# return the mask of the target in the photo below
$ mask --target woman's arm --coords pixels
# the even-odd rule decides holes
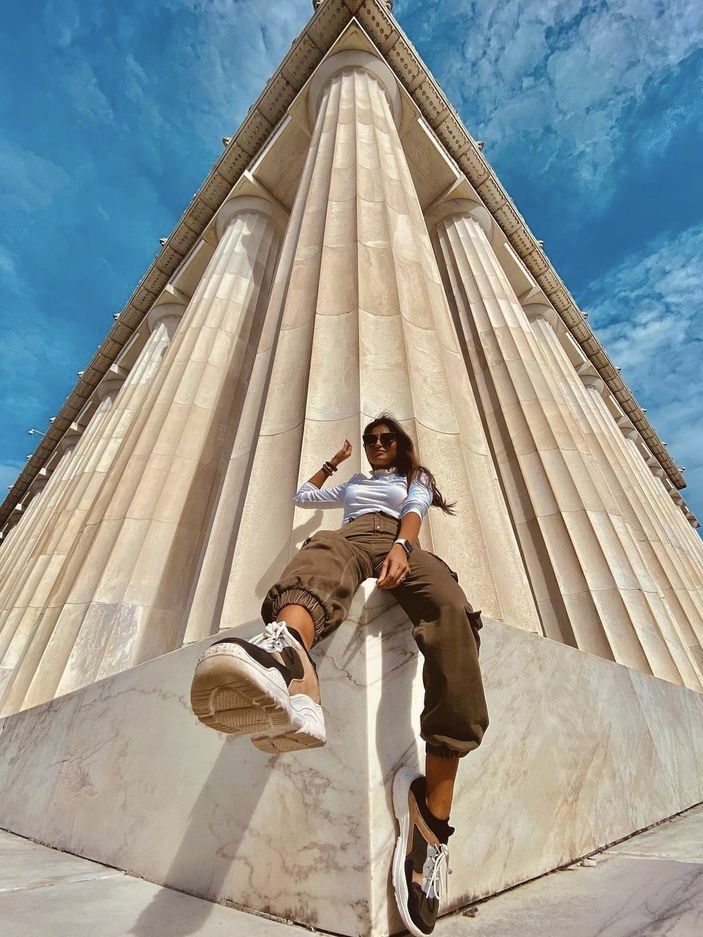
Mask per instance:
[[[321,489],[328,478],[328,475],[322,468],[312,476],[305,484],[314,486],[316,488]],[[334,457],[329,460],[332,464],[336,466],[338,462],[334,462]]]
[[[398,534],[398,538],[406,539],[413,545],[418,538],[422,523],[422,517],[414,511],[410,511],[402,517],[400,529]]]
[[[424,473],[415,476],[408,489],[408,495],[401,506],[400,513],[401,522],[405,523],[407,517],[419,517],[414,537],[409,534],[404,533],[402,523],[400,536],[413,542],[419,532],[422,520],[432,504],[433,494],[431,489],[427,483],[430,479]],[[414,530],[411,526],[408,530]]]
[[[414,544],[420,532],[422,521],[432,502],[432,491],[426,483],[423,479],[415,478],[409,487],[408,495],[401,507],[400,514],[401,522],[398,538],[407,539],[410,543]],[[409,566],[407,556],[401,544],[394,544],[385,559],[377,581],[377,588],[393,588],[409,573]]]
[[[322,468],[298,489],[293,499],[294,503],[301,507],[310,504],[318,506],[334,506],[341,503],[343,492],[348,482],[342,483],[323,490],[322,487],[329,476]],[[329,461],[332,465],[336,466],[351,455],[351,443],[346,438],[344,445]]]
[[[342,496],[347,483],[343,483],[324,489],[319,489],[310,481],[303,483],[303,484],[293,497],[293,501],[297,506],[328,507],[335,507],[342,503]]]

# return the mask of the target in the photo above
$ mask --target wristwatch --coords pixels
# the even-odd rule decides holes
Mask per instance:
[[[403,538],[399,538],[394,541],[394,544],[400,544],[405,551],[407,556],[409,557],[413,550],[413,546],[407,539]]]

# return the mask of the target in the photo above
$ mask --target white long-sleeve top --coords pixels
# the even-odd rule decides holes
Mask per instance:
[[[415,477],[408,488],[405,475],[397,473],[395,468],[373,470],[369,476],[359,473],[353,475],[348,481],[326,488],[319,489],[306,480],[292,499],[297,506],[323,509],[343,506],[344,514],[342,523],[346,524],[360,515],[381,510],[400,519],[412,511],[424,517],[432,502],[432,492],[425,473]]]

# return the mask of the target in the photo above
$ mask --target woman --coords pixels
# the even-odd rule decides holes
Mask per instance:
[[[415,935],[429,934],[434,928],[441,896],[446,885],[450,810],[459,759],[478,746],[489,723],[478,661],[480,612],[474,612],[451,569],[439,557],[415,545],[425,513],[432,504],[453,515],[437,488],[431,471],[418,464],[412,441],[397,421],[384,414],[367,425],[363,434],[364,449],[372,469],[370,476],[356,474],[344,483],[323,490],[324,483],[353,452],[350,440],[295,493],[295,504],[317,508],[344,506],[344,517],[340,530],[320,530],[307,540],[266,595],[261,610],[266,630],[251,641],[231,637],[215,642],[198,660],[191,695],[194,712],[204,724],[223,732],[251,735],[254,745],[267,752],[284,752],[325,745],[326,737],[317,673],[309,650],[344,621],[357,588],[365,578],[377,577],[377,588],[389,589],[413,623],[413,636],[424,656],[425,705],[421,717],[421,733],[426,745],[425,775],[404,767],[394,777],[393,800],[400,831],[393,862],[393,883],[401,915],[407,928]]]

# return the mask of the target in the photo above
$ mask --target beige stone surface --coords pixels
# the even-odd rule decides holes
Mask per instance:
[[[691,647],[695,650],[703,638],[701,595],[697,587],[701,569],[695,551],[687,540],[688,525],[679,528],[679,516],[685,521],[647,465],[635,442],[636,431],[627,420],[621,426],[613,425],[613,419],[602,397],[592,389],[592,399],[603,427],[613,442],[623,463],[630,469],[622,475],[631,497],[636,498],[640,506],[638,517],[642,525],[645,538],[652,543],[653,550],[663,568],[659,575],[668,578],[671,587],[663,590]],[[695,636],[693,640],[688,629],[692,629]]]
[[[401,930],[389,883],[389,865],[396,834],[389,789],[397,766],[423,764],[418,724],[423,695],[421,667],[408,620],[393,600],[368,579],[355,596],[347,623],[315,649],[329,740],[325,748],[281,756],[266,756],[246,740],[223,736],[200,725],[190,710],[188,695],[194,662],[207,641],[180,649],[46,703],[6,717],[0,725],[0,823],[2,827],[178,889],[259,910],[337,933],[376,937]],[[452,869],[447,912],[574,860],[703,800],[703,695],[506,624],[486,619],[482,632],[481,661],[491,721],[482,745],[461,763],[453,812]],[[261,628],[259,620],[243,621],[234,632],[246,638]]]
[[[221,606],[221,627],[228,628],[242,614],[253,615],[294,548],[317,527],[309,512],[296,512],[291,495],[348,437],[356,444],[365,421],[386,409],[399,419],[416,442],[421,460],[434,468],[440,488],[461,504],[461,516],[449,519],[432,510],[423,527],[423,542],[433,543],[470,586],[472,603],[497,617],[533,631],[539,630],[535,608],[496,474],[491,470],[489,451],[412,180],[384,85],[367,68],[367,58],[345,54],[342,71],[330,65],[328,83],[319,88],[320,108],[282,252],[270,306],[280,313],[280,326],[255,450],[246,459],[247,489],[236,496],[236,537],[230,536],[229,581]],[[357,451],[340,472],[339,481],[368,466]],[[216,603],[203,601],[203,615],[188,634],[202,634]],[[512,581],[511,591],[499,594],[495,580]],[[342,519],[326,511],[324,520],[336,527]],[[203,566],[210,587],[218,576]],[[276,486],[271,485],[272,465],[276,472]],[[198,582],[195,595],[206,593]]]
[[[14,549],[2,578],[2,610],[0,614],[0,646],[3,652],[3,665],[14,668],[20,667],[29,641],[33,636],[37,622],[60,562],[44,545],[62,534],[56,523],[57,515],[64,500],[75,484],[91,455],[93,444],[112,403],[112,395],[108,393],[98,405],[84,432],[80,433],[77,425],[66,435],[62,447],[63,453],[55,469],[51,484],[47,486],[36,515],[30,518],[25,532],[27,536],[22,544],[24,548],[15,555]]]
[[[652,509],[647,493],[648,480],[642,475],[643,465],[638,467],[639,455],[631,450],[604,402],[599,384],[594,382],[589,371],[582,371],[581,376],[588,388],[586,403],[590,411],[597,438],[612,466],[612,484],[618,495],[629,530],[635,540],[658,593],[669,615],[661,618],[665,626],[668,618],[672,619],[672,631],[676,641],[688,650],[701,667],[701,652],[702,621],[694,585],[685,569],[672,554],[670,545],[665,546],[668,539],[659,512]]]
[[[83,530],[85,519],[94,504],[129,427],[140,412],[147,389],[155,377],[184,309],[183,305],[165,303],[153,308],[144,329],[148,337],[128,375],[101,382],[96,393],[99,403],[86,432],[78,457],[73,461],[71,475],[53,509],[44,534],[32,551],[24,570],[25,588],[16,600],[13,614],[22,613],[22,657],[3,703],[11,711],[23,704],[32,705],[53,695],[57,661],[65,660],[75,638],[75,617],[64,614],[56,619],[54,591],[67,559]],[[68,636],[62,632],[66,621],[72,622]]]
[[[267,301],[279,243],[277,209],[267,214],[249,200],[231,215],[218,248],[196,292],[162,366],[163,344],[169,340],[168,310],[152,314],[153,332],[124,399],[124,412],[111,425],[118,441],[100,463],[99,446],[90,453],[103,471],[99,484],[77,510],[84,510],[69,547],[60,579],[45,601],[46,609],[31,652],[9,690],[6,705],[12,708],[34,704],[181,644],[188,600],[213,501],[223,473],[232,412],[232,394],[247,375],[242,369],[261,308]]]
[[[38,539],[52,515],[54,505],[60,496],[63,486],[69,478],[68,465],[77,439],[74,435],[70,446],[66,446],[56,463],[51,476],[40,497],[33,502],[34,511],[23,519],[27,524],[13,528],[14,538],[5,541],[0,559],[2,564],[0,571],[0,658],[3,662],[8,648],[16,629],[8,623],[8,618],[12,615],[17,595],[21,590],[28,560]],[[16,655],[11,662],[7,666],[14,666]]]
[[[434,933],[446,937],[541,937],[562,932],[566,920],[571,937],[592,937],[606,930],[611,937],[624,937],[654,933],[664,927],[682,937],[696,937],[703,925],[701,866],[703,862],[703,808],[696,807],[586,859],[439,919]],[[173,937],[177,934],[205,937],[227,933],[255,937],[282,937],[310,932],[289,923],[214,904],[8,833],[0,833],[0,911],[14,937],[36,937],[50,927],[56,937],[124,937],[127,933],[145,937]]]
[[[6,547],[16,538],[15,546],[10,549],[4,549],[0,554],[0,583],[4,581],[4,571],[16,565],[22,552],[26,553],[28,548],[20,544],[26,544],[28,539],[33,540],[36,536],[36,525],[26,520],[37,513],[41,513],[38,506],[43,503],[41,497],[52,475],[54,470],[44,468],[34,482],[23,500],[19,518],[25,521],[23,525],[16,524],[2,540],[2,546]]]
[[[466,365],[473,377],[491,447],[523,553],[546,635],[670,680],[700,689],[702,677],[688,633],[684,634],[664,601],[636,539],[623,516],[622,487],[615,483],[614,470],[594,434],[584,390],[559,339],[564,330],[555,311],[535,305],[532,325],[490,243],[491,223],[484,208],[463,200],[434,208],[430,218],[436,252],[459,327]]]
[[[525,310],[552,371],[556,375],[570,409],[572,423],[578,426],[600,471],[597,476],[577,479],[578,493],[587,492],[592,500],[597,494],[594,483],[607,484],[607,500],[613,513],[595,515],[599,539],[606,545],[606,561],[625,597],[625,607],[646,657],[648,669],[657,676],[678,682],[697,690],[703,689],[703,677],[697,661],[701,658],[700,644],[695,649],[696,637],[688,619],[682,619],[680,626],[654,578],[661,569],[659,561],[652,564],[651,550],[641,550],[640,539],[632,529],[631,519],[637,517],[637,508],[631,505],[624,491],[620,476],[629,469],[622,462],[612,461],[612,452],[604,441],[603,427],[592,409],[591,396],[579,376],[562,342],[565,331],[553,308],[531,303]],[[625,646],[623,655],[616,653],[616,659],[629,664],[630,651]],[[678,649],[672,653],[670,648],[676,645]]]
[[[216,937],[297,937],[311,932],[291,924],[220,905],[131,876],[122,871],[56,850],[0,830],[0,914],[4,926],[13,937],[43,937],[50,933],[55,937],[122,937]]]

